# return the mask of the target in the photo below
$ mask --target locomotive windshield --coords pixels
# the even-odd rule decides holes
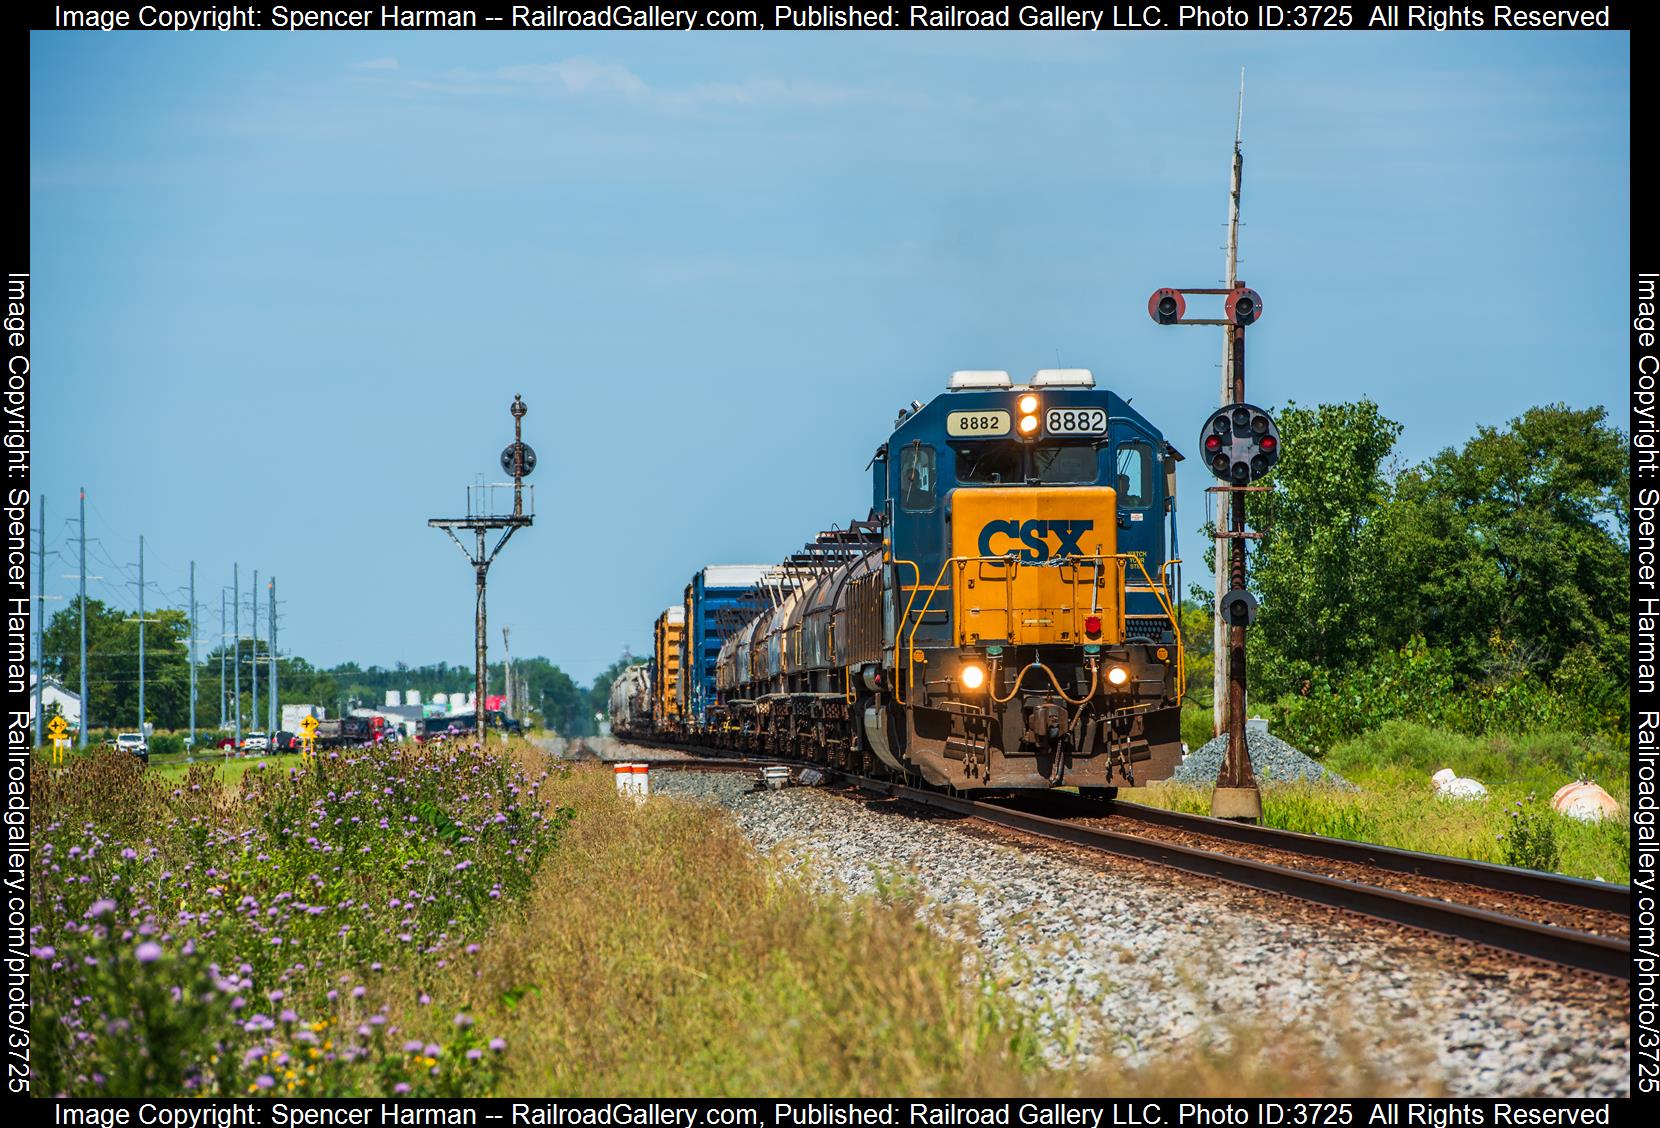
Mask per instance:
[[[1053,444],[1033,446],[1031,454],[1034,477],[1043,484],[1085,484],[1095,482],[1097,477],[1097,460],[1094,445]]]
[[[968,484],[1088,484],[1097,481],[1096,449],[1092,443],[1065,444],[1051,443],[1027,447],[1015,442],[957,447],[956,474],[958,482]]]
[[[1022,462],[1020,449],[1011,442],[958,448],[956,462],[956,474],[958,482],[1002,484],[1022,482],[1021,466]]]

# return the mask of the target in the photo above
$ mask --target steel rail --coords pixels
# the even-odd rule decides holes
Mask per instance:
[[[737,755],[729,758],[652,761],[652,766],[693,770],[757,768],[769,764],[812,767],[860,790],[1055,840],[1364,915],[1378,920],[1469,941],[1489,948],[1623,980],[1631,979],[1630,941],[1544,924],[1476,907],[1413,894],[1024,811],[1015,808],[856,775],[795,759]],[[1494,865],[1248,825],[1113,801],[1104,808],[1150,824],[1176,827],[1225,840],[1278,848],[1308,856],[1363,863],[1393,872],[1415,873],[1497,891],[1522,893],[1601,911],[1629,912],[1629,888]],[[685,747],[652,741],[662,747]]]
[[[1580,908],[1625,914],[1630,910],[1630,886],[1366,843],[1249,824],[1115,800],[1105,803],[1103,817],[1117,817],[1238,843],[1282,850],[1304,856],[1366,865],[1378,869],[1470,885],[1486,890],[1518,894]]]
[[[1587,933],[1521,919],[1484,909],[1428,898],[1168,842],[1024,812],[1019,810],[882,781],[856,779],[863,790],[1060,841],[1238,884],[1259,891],[1277,893],[1465,940],[1503,951],[1620,979],[1631,978],[1630,940]]]

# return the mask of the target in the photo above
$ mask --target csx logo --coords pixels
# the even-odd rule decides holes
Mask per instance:
[[[1094,527],[1093,520],[1054,520],[1036,519],[1023,522],[1012,520],[997,520],[987,523],[981,531],[978,544],[981,556],[1005,556],[1015,552],[1015,543],[1026,547],[1017,554],[1025,562],[1039,562],[1055,557],[1085,554],[1079,543],[1083,534]],[[1059,541],[1052,553],[1050,545],[1050,536]]]

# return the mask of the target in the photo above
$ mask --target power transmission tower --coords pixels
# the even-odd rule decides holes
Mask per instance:
[[[85,491],[83,486],[79,492],[79,601],[79,686],[81,715],[77,743],[80,748],[86,748],[91,715],[87,673],[86,618],[87,599],[86,590],[86,544]]]
[[[232,603],[233,629],[232,635],[233,653],[232,657],[233,699],[234,748],[240,751],[242,743],[241,706],[240,695],[240,613],[239,590],[239,564],[233,564],[233,580]]]
[[[193,751],[196,741],[197,711],[197,638],[198,632],[197,603],[195,593],[195,563],[193,559],[190,563],[190,625],[191,639],[190,662],[190,734],[187,746],[187,758],[193,757]]]
[[[227,659],[225,642],[229,635],[224,629],[228,624],[229,614],[226,601],[228,589],[222,587],[221,619],[220,623],[221,629],[219,633],[221,658],[219,683],[220,689],[219,730],[222,734],[226,727],[228,708],[227,699],[228,683],[226,663]]]
[[[144,538],[141,534],[139,541],[138,615],[136,619],[126,619],[127,622],[137,622],[139,627],[138,672],[138,730],[141,734],[145,732],[145,627],[147,622],[159,622],[144,617],[144,594],[145,590],[144,569]]]
[[[268,618],[270,639],[269,646],[269,676],[268,681],[269,699],[267,732],[276,733],[279,719],[278,672],[276,645],[277,632],[276,601],[274,587],[274,577],[268,581]]]
[[[251,678],[251,697],[250,722],[257,727],[259,718],[258,693],[259,655],[258,650],[258,573],[256,569],[253,574],[253,582],[250,593],[252,626],[252,646],[250,656]]]
[[[46,544],[46,498],[43,494],[40,499],[39,532],[39,567],[37,571],[37,593],[34,598],[36,605],[36,687],[33,732],[34,744],[38,747],[42,745],[45,722],[44,705],[45,658],[44,637],[46,622],[45,602],[63,597],[47,595],[45,590],[47,553]]]

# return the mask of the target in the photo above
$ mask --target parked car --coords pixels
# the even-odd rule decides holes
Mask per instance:
[[[252,751],[265,752],[269,750],[270,743],[268,734],[256,731],[245,735],[241,748],[246,752]]]
[[[122,733],[117,736],[115,746],[118,751],[125,751],[135,756],[144,763],[148,764],[149,752],[147,740],[142,733]]]
[[[302,750],[298,734],[286,731],[278,731],[272,735],[270,742],[270,751],[274,753],[281,753],[296,752]]]

